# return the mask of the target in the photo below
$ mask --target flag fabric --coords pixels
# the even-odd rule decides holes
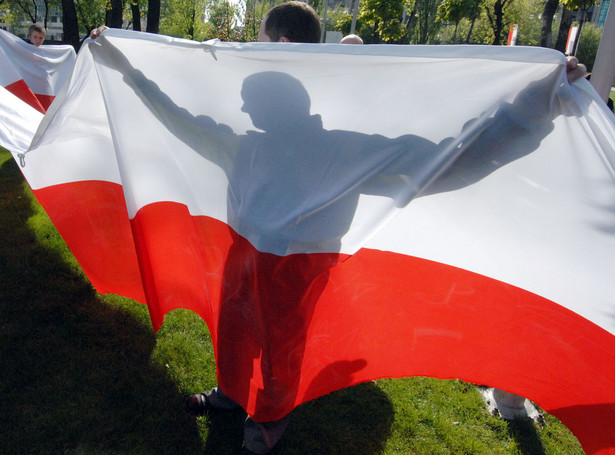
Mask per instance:
[[[74,49],[69,45],[44,45],[37,47],[6,31],[0,29],[0,85],[39,111],[44,113],[48,108],[64,83],[68,81],[76,56]]]
[[[17,156],[22,156],[28,150],[37,128],[43,117],[43,115],[40,110],[34,108],[3,87],[0,87],[0,146],[12,151]]]
[[[206,321],[212,337],[220,387],[258,421],[278,420],[299,404],[346,386],[384,377],[425,376],[452,378],[499,388],[530,398],[569,427],[588,453],[615,453],[615,309],[613,280],[615,249],[615,119],[585,80],[568,85],[563,55],[543,48],[472,46],[358,46],[302,44],[193,42],[142,33],[110,30],[81,48],[68,90],[43,119],[22,164],[23,174],[97,290],[125,295],[147,304],[155,331],[162,325],[166,313],[178,307],[193,310]]]
[[[73,47],[66,45],[44,45],[37,47],[0,28],[0,145],[17,154],[23,154],[28,148],[42,117],[62,88],[69,81],[76,57]]]

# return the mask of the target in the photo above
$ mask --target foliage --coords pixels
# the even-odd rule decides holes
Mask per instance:
[[[506,10],[504,17],[504,24],[518,24],[518,32],[517,45],[522,45],[537,46],[540,41],[540,36],[542,23],[541,18],[540,11],[544,4],[544,0],[515,0]]]
[[[405,8],[411,5],[405,0],[366,0],[361,2],[359,16],[362,25],[362,29],[367,28],[371,29],[372,33],[367,42],[372,43],[392,42],[400,39],[404,36],[405,31],[401,21]]]
[[[215,37],[223,41],[237,41],[236,20],[237,9],[227,0],[216,0],[210,5],[209,14],[209,22],[212,26]]]
[[[346,6],[342,4],[339,4],[334,8],[329,7],[326,12],[326,19],[324,13],[321,15],[323,27],[326,27],[326,31],[336,30],[341,32],[345,35],[351,32],[350,31],[352,20],[352,15],[350,15]],[[347,17],[347,30],[348,31],[344,32],[338,28],[338,25],[341,21],[343,24]],[[326,25],[324,24],[326,20]]]
[[[52,9],[60,6],[60,0],[47,0],[43,3],[32,0],[5,0],[0,3],[0,16],[4,22],[8,23],[15,27],[23,22],[32,23],[37,22],[43,24],[46,28],[49,15]]]
[[[333,23],[333,29],[342,32],[343,35],[346,35],[350,33],[353,16],[347,13],[345,14],[340,14],[337,18]],[[355,34],[360,35],[363,28],[362,23],[358,17],[357,19]],[[367,37],[362,37],[365,43],[367,41]]]
[[[586,66],[589,72],[593,71],[593,67],[602,35],[603,28],[591,23],[586,23],[583,27],[581,34],[579,38],[579,43],[576,55],[580,62],[583,62]]]
[[[205,21],[208,12],[209,0],[173,0],[162,2],[161,8],[160,33],[181,38],[193,39],[201,41],[212,37],[213,33],[212,28],[207,25]]]
[[[105,24],[106,16],[106,0],[75,0],[75,5],[80,29],[80,33],[87,34],[94,28],[103,24]]]
[[[505,36],[509,30],[505,27],[504,18],[507,7],[515,0],[494,0],[486,2],[485,11],[488,20],[493,33],[493,42],[490,44],[498,45],[506,42]]]
[[[128,28],[132,28],[134,30],[140,31],[143,29],[142,24],[142,18],[147,16],[147,2],[144,0],[128,0],[125,4],[124,16],[130,18],[128,22]]]
[[[544,6],[541,17],[541,34],[540,38],[539,45],[545,47],[552,47],[555,41],[553,35],[554,18],[558,8],[559,8],[559,0],[547,0],[544,2]]]
[[[462,19],[467,19],[471,20],[476,17],[481,6],[482,6],[483,0],[445,0],[438,6],[438,13],[437,17],[440,22],[452,22],[457,27]]]
[[[452,24],[443,25],[440,31],[439,40],[440,44],[456,44],[462,42],[476,44],[485,44],[492,41],[492,33],[484,16],[484,10],[480,9],[477,13],[477,17],[474,21],[466,18],[461,19],[458,25]]]
[[[271,8],[274,5],[272,3],[264,2],[257,0],[246,0],[235,3],[237,21],[235,37],[237,41],[244,42],[250,42],[257,41],[258,37],[258,31],[263,17],[267,10]],[[276,4],[281,2],[284,0],[276,0]]]
[[[436,20],[438,8],[442,0],[368,0],[361,3],[356,26],[356,33],[362,37],[365,43],[395,43],[399,44],[416,43],[424,44],[437,42],[437,38],[441,23]],[[351,15],[340,13],[335,24],[335,29],[345,34],[349,33],[352,19]]]
[[[416,0],[415,7],[413,12],[414,20],[409,24],[413,25],[409,34],[410,42],[421,44],[429,44],[434,43],[440,29],[441,25],[437,20],[438,10],[442,0]]]
[[[599,4],[596,0],[560,0],[568,9],[573,10],[578,9],[587,11],[593,5]]]

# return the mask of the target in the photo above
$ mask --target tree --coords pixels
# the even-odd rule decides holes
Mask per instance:
[[[160,24],[160,15],[161,5],[160,0],[148,0],[148,11],[147,18],[146,31],[150,33],[158,33]]]
[[[465,42],[470,44],[470,41],[474,27],[476,21],[480,14],[480,11],[483,5],[484,0],[478,0],[474,2],[474,5],[470,13],[470,17],[468,18],[470,21],[470,26],[466,38]]]
[[[596,4],[596,0],[562,0],[564,4],[569,9],[578,9],[580,14],[579,21],[579,28],[575,40],[573,48],[573,55],[576,55],[579,40],[587,12],[592,5]]]
[[[211,6],[209,12],[209,22],[212,24],[215,35],[215,37],[223,41],[235,41],[235,35],[234,25],[235,21],[235,8],[226,0],[217,0]]]
[[[269,3],[256,0],[245,0],[245,2],[240,2],[236,4],[237,12],[238,16],[243,17],[243,26],[238,27],[237,41],[249,42],[257,41],[258,37],[258,31],[263,17],[265,13],[270,7]]]
[[[540,14],[544,7],[544,0],[515,0],[506,10],[504,21],[505,24],[518,24],[518,31],[517,44],[534,46],[539,45],[540,41],[542,23],[541,14]]]
[[[74,3],[76,10],[80,32],[85,35],[88,35],[91,30],[105,23],[106,15],[106,0],[75,0]]]
[[[507,6],[515,0],[496,0],[491,6],[485,6],[485,10],[491,27],[493,32],[494,38],[492,44],[494,45],[498,45],[502,44],[504,27],[504,11]]]
[[[4,4],[11,13],[11,17],[14,22],[23,22],[22,21],[35,23],[36,22],[40,23],[47,28],[50,8],[59,5],[58,0],[43,0],[42,5],[40,1],[34,0],[3,0],[0,4]]]
[[[567,39],[570,27],[572,24],[572,11],[565,6],[567,5],[563,5],[557,39],[555,45],[555,49],[560,51],[560,52],[564,53],[566,47]]]
[[[516,0],[507,5],[503,12],[502,24],[503,23],[502,35],[504,39],[509,24],[519,24],[518,44],[529,45],[536,45],[540,42],[541,22],[541,13],[544,7],[544,0]],[[482,44],[492,44],[494,40],[494,32],[492,24],[489,19],[487,11],[492,8],[493,4],[485,3],[475,3],[473,12],[470,7],[470,17],[465,17],[459,22],[458,35],[466,36],[466,42],[470,42],[470,35],[473,43]],[[445,25],[439,35],[442,43],[449,43],[453,42],[454,24]],[[459,37],[454,42],[458,42]]]
[[[77,14],[74,0],[61,0],[62,10],[62,16],[63,26],[64,42],[72,45],[77,51],[80,47],[79,26]]]
[[[12,3],[20,9],[26,16],[30,22],[42,22],[44,26],[47,26],[47,15],[48,3],[49,2],[45,1],[44,6],[44,12],[39,7],[39,3],[34,0],[13,0]]]
[[[403,0],[367,0],[361,3],[359,17],[365,26],[369,26],[372,30],[371,38],[370,42],[376,43],[397,41],[405,35],[405,30],[402,25],[401,21],[407,2]]]
[[[124,7],[123,0],[107,0],[107,17],[105,22],[109,27],[116,28],[122,28],[123,20],[123,11]]]
[[[593,69],[603,32],[603,27],[598,27],[594,24],[587,22],[583,28],[583,33],[579,41],[578,48],[576,55],[580,61],[585,64],[590,73]]]
[[[132,22],[133,30],[137,31],[141,31],[141,12],[139,2],[136,0],[130,0],[130,5],[132,18]]]
[[[460,22],[466,18],[469,23],[468,30],[464,41],[469,44],[475,23],[480,14],[480,11],[484,4],[484,0],[445,0],[438,8],[438,20],[442,22],[452,22],[454,25],[454,30],[452,39],[452,43],[457,41],[456,37]]]
[[[211,26],[206,25],[206,19],[208,11],[209,0],[175,0],[164,2],[162,12],[162,18],[160,22],[160,31],[164,34],[182,38],[201,40],[212,37]]]
[[[415,10],[416,24],[415,22],[416,35],[415,42],[419,44],[428,44],[436,37],[440,29],[440,22],[437,21],[437,13],[441,0],[416,0],[415,5]]]
[[[553,18],[556,12],[559,5],[559,0],[546,0],[542,15],[542,22],[540,42],[540,46],[545,47],[552,47],[552,28]]]

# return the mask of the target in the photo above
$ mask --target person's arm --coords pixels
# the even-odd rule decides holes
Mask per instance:
[[[91,31],[90,38],[95,39],[99,37],[103,32],[109,28],[110,27],[104,26],[99,26]]]
[[[139,70],[133,67],[124,54],[103,37],[97,39],[98,43],[90,49],[96,57],[97,62],[122,74],[125,82],[146,105],[150,107],[152,112],[169,131],[198,153],[221,167],[224,171],[229,171],[235,158],[239,143],[239,139],[228,126],[216,123],[213,119],[207,116],[194,116],[186,109],[176,105],[173,100]]]

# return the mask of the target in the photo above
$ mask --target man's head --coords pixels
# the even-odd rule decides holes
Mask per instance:
[[[32,44],[38,47],[44,42],[46,35],[46,30],[41,24],[35,23],[30,26],[28,30],[28,38]]]
[[[243,100],[243,105],[241,110],[249,115],[254,126],[264,131],[271,132],[278,132],[303,126],[310,116],[310,96],[300,81],[285,73],[270,71],[252,74],[244,80],[241,92],[241,96]]]
[[[342,44],[363,44],[363,42],[362,38],[357,35],[353,34],[351,34],[343,37],[340,42]]]
[[[258,36],[259,41],[271,42],[319,43],[321,33],[319,17],[312,7],[305,3],[297,1],[289,1],[278,5],[269,10],[263,18]]]

